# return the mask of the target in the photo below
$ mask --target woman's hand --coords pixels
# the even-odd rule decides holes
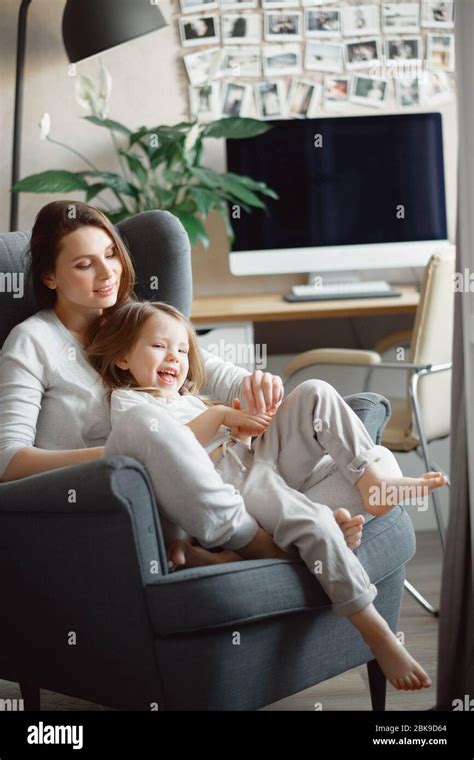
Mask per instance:
[[[234,431],[238,434],[234,437],[248,436],[257,436],[264,432],[271,420],[271,416],[265,413],[252,415],[246,411],[241,411],[239,398],[234,398],[231,407],[224,406],[224,412],[223,425],[231,428],[231,434],[234,435]]]
[[[242,382],[242,394],[246,403],[248,414],[274,413],[283,400],[284,392],[283,382],[281,378],[268,372],[263,372],[260,370],[255,370],[252,374],[245,376]]]

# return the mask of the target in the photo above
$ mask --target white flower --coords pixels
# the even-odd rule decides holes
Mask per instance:
[[[96,115],[96,103],[95,88],[93,83],[89,78],[84,75],[80,75],[76,82],[76,99],[80,106]]]
[[[184,147],[185,152],[189,152],[195,144],[201,130],[201,126],[197,121],[190,130],[187,135],[185,140]]]
[[[97,85],[85,75],[81,75],[76,82],[76,98],[79,105],[89,111],[98,118],[103,119],[107,118],[109,104],[112,87],[112,80],[110,75],[101,61]]]
[[[40,140],[45,140],[49,135],[51,127],[51,119],[49,113],[45,112],[42,116],[39,123],[40,131]]]
[[[103,119],[107,118],[112,88],[112,78],[101,60],[100,65],[98,99],[98,106],[101,118]]]

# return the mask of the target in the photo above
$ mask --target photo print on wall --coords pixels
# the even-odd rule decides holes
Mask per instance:
[[[214,119],[238,114],[262,118],[309,118],[316,113],[360,113],[369,108],[400,110],[429,107],[448,102],[454,97],[455,42],[454,35],[455,0],[287,0],[174,0],[179,36],[188,85],[190,113],[204,123]]]

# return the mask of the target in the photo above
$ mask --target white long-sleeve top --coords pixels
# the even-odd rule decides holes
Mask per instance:
[[[131,408],[137,405],[148,405],[151,419],[153,415],[153,407],[165,410],[181,423],[185,424],[208,409],[210,408],[197,396],[190,394],[181,395],[177,393],[172,397],[165,398],[154,396],[148,392],[128,390],[114,390],[111,397],[111,427],[114,428],[121,416]],[[204,447],[209,454],[224,442],[232,440],[229,428],[221,425],[217,432]]]
[[[104,445],[110,431],[110,402],[100,377],[89,363],[84,349],[51,309],[44,309],[17,325],[9,334],[0,353],[0,479],[14,454],[20,450],[34,446],[50,450],[74,449]],[[243,403],[241,381],[249,372],[206,351],[201,349],[206,372],[206,385],[201,394],[230,405],[233,397],[238,397]]]

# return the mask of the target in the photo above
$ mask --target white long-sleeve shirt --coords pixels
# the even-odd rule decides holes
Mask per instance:
[[[172,397],[165,398],[154,396],[150,393],[131,390],[114,390],[111,397],[111,427],[114,428],[121,416],[131,408],[138,405],[148,405],[151,419],[153,415],[153,407],[165,410],[181,423],[185,424],[208,409],[210,408],[197,396],[190,394],[181,395],[177,393]],[[217,432],[204,447],[209,454],[224,442],[231,440],[229,428],[221,425]]]
[[[14,454],[20,450],[34,446],[50,450],[74,449],[104,445],[110,431],[110,403],[100,377],[89,363],[84,349],[51,309],[44,309],[17,325],[9,334],[0,353],[0,479]],[[201,395],[220,400],[230,406],[233,397],[238,397],[243,402],[241,385],[243,378],[250,372],[201,349],[206,372],[206,385]]]

